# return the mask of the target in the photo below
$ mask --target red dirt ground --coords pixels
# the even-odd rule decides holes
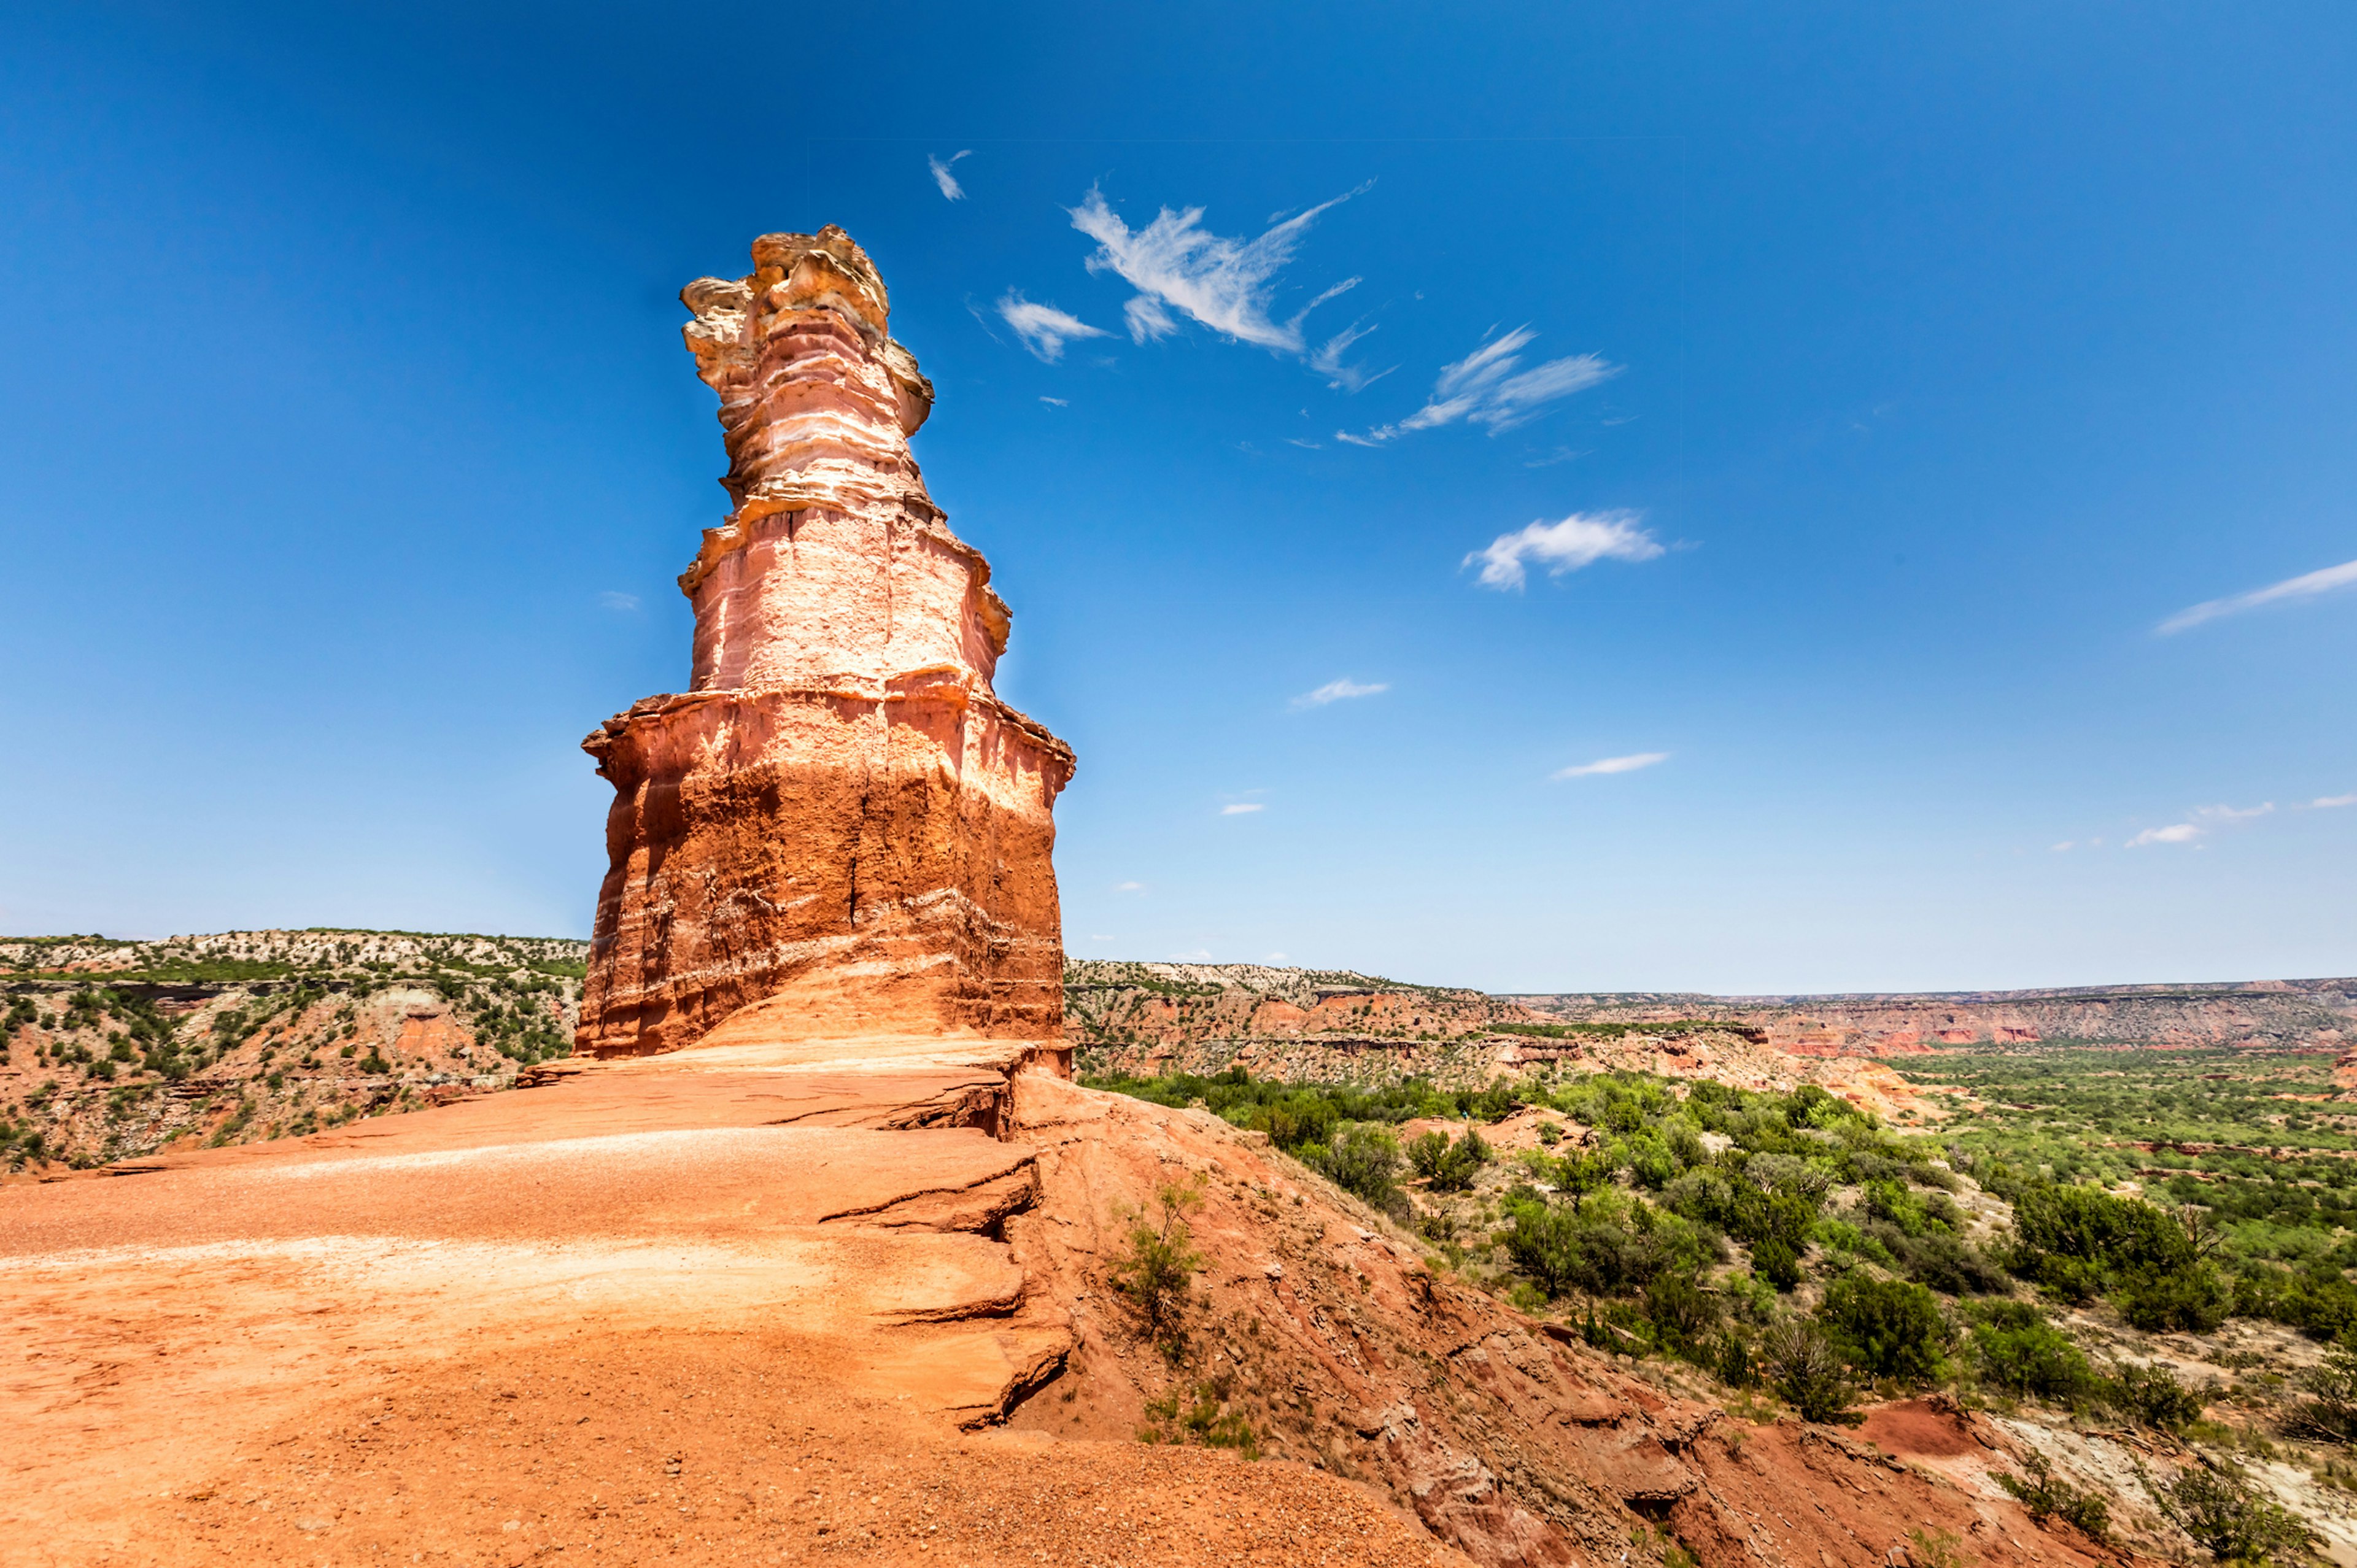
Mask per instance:
[[[143,1160],[138,1174],[7,1187],[0,1203],[0,1565],[109,1568],[233,1560],[245,1564],[879,1561],[997,1564],[1514,1563],[1649,1568],[1674,1540],[1710,1568],[1869,1568],[1920,1525],[1957,1530],[1982,1568],[2090,1568],[2083,1544],[2036,1530],[1994,1487],[1886,1456],[1928,1440],[1920,1417],[1878,1413],[1883,1455],[1842,1434],[1785,1423],[1755,1428],[1661,1391],[1438,1271],[1413,1240],[1217,1118],[1083,1090],[1024,1065],[1020,1046],[937,1041],[749,1043],[584,1070],[553,1084],[282,1142]],[[1174,1180],[1201,1192],[1189,1347],[1174,1363],[1146,1345],[1106,1272],[1134,1212]],[[1138,1443],[1157,1400],[1208,1391],[1254,1431],[1267,1457]]]

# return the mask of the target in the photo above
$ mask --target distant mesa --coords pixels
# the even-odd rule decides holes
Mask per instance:
[[[1053,802],[1074,772],[1071,748],[995,695],[991,680],[1011,621],[981,553],[956,537],[926,490],[908,442],[931,413],[935,390],[889,331],[888,292],[869,257],[838,227],[815,233],[760,236],[746,278],[696,280],[680,296],[695,317],[683,330],[699,375],[719,396],[733,508],[679,580],[696,613],[690,691],[640,701],[583,743],[617,790],[576,1046],[596,1057],[640,1056],[687,1047],[748,1005],[801,1035],[924,1034],[1055,1041],[1062,1030],[1060,915],[1052,866]]]

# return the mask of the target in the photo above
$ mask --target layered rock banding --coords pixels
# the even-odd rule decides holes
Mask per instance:
[[[695,281],[681,295],[695,318],[683,329],[701,378],[719,394],[733,510],[679,581],[696,611],[691,690],[640,702],[584,741],[617,790],[576,1048],[599,1057],[678,1050],[758,1003],[760,1026],[809,1036],[943,1035],[1056,1042],[1062,1024],[1060,916],[1051,863],[1053,802],[1074,769],[1070,747],[996,696],[991,681],[1011,618],[981,553],[956,538],[927,493],[908,441],[930,413],[934,389],[888,331],[888,296],[874,265],[849,236],[831,225],[815,235],[771,234],[755,241],[749,276]]]

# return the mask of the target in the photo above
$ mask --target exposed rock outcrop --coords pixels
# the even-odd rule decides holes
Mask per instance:
[[[991,682],[1010,623],[981,553],[955,537],[926,491],[908,443],[931,409],[932,387],[888,330],[888,294],[870,260],[839,228],[813,235],[769,234],[753,243],[754,272],[740,280],[698,279],[681,295],[695,318],[683,331],[702,379],[719,394],[734,509],[680,580],[696,616],[691,691],[641,701],[584,741],[617,790],[577,1044],[587,1054],[621,1057],[679,1049],[753,1003],[802,1035],[941,1031],[1049,1041],[1060,1031],[1060,918],[1051,865],[1053,801],[1074,768],[1070,747],[996,697]]]

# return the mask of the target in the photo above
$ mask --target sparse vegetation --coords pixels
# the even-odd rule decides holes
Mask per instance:
[[[1200,1180],[1187,1183],[1166,1183],[1157,1188],[1153,1211],[1136,1210],[1117,1218],[1126,1226],[1124,1245],[1108,1266],[1108,1282],[1128,1297],[1138,1316],[1144,1337],[1176,1361],[1184,1346],[1186,1316],[1191,1296],[1193,1276],[1204,1265],[1202,1256],[1193,1248],[1188,1216],[1201,1207],[1203,1197]]]
[[[1232,1378],[1224,1375],[1181,1389],[1175,1387],[1160,1398],[1146,1402],[1145,1408],[1148,1424],[1138,1433],[1141,1442],[1180,1444],[1236,1450],[1247,1460],[1257,1460],[1261,1453],[1258,1437],[1246,1417],[1228,1404],[1233,1391]]]
[[[1469,1129],[1453,1140],[1438,1131],[1422,1133],[1408,1144],[1407,1158],[1416,1176],[1437,1191],[1458,1192],[1469,1188],[1482,1167],[1491,1162],[1491,1151],[1476,1131]]]
[[[2262,1564],[2305,1548],[2310,1532],[2290,1512],[2258,1492],[2241,1474],[2224,1466],[2190,1466],[2169,1484],[2155,1487],[2147,1477],[2146,1487],[2164,1515],[2222,1563]]]
[[[1814,1323],[1797,1320],[1784,1323],[1770,1334],[1763,1346],[1763,1363],[1772,1388],[1805,1421],[1824,1423],[1841,1420],[1857,1395],[1839,1350],[1829,1333]]]
[[[2339,1444],[2357,1444],[2357,1349],[2344,1344],[2329,1350],[2321,1365],[2309,1372],[2300,1382],[2306,1396],[2295,1408],[2291,1424],[2302,1434]]]
[[[2020,1473],[1998,1472],[1996,1478],[2006,1490],[2021,1500],[2033,1520],[2042,1524],[2051,1518],[2059,1518],[2100,1542],[2109,1539],[2111,1505],[2103,1496],[2075,1486],[2053,1471],[2050,1462],[2034,1448],[2024,1456]]]
[[[1404,1222],[1413,1218],[1411,1204],[1398,1184],[1403,1162],[1397,1140],[1386,1127],[1371,1123],[1352,1123],[1340,1126],[1327,1144],[1304,1144],[1298,1152],[1304,1162],[1386,1216]]]

